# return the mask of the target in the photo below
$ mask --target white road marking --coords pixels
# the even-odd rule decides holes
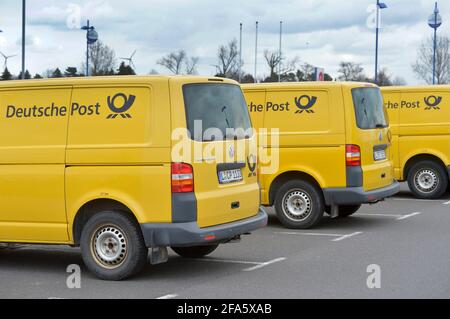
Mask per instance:
[[[334,237],[338,237],[342,236],[342,234],[338,234],[320,233],[311,233],[293,232],[273,232],[276,234],[292,235],[296,235],[313,236],[325,236]]]
[[[418,215],[422,213],[419,212],[415,212],[407,215],[404,215],[396,219],[398,220],[402,220]]]
[[[266,262],[262,262],[244,261],[234,260],[214,259],[205,258],[203,259],[192,259],[192,261],[214,262],[241,264],[250,265],[254,265],[254,266],[247,268],[243,269],[243,271],[251,271],[265,267],[274,263],[282,261],[286,259],[285,257],[281,257]]]
[[[233,260],[228,260],[216,259],[208,258],[205,258],[201,259],[191,259],[191,261],[196,261],[211,262],[230,263],[241,264],[245,264],[258,265],[262,263],[260,262],[243,261]]]
[[[435,202],[435,200],[425,199],[408,198],[391,198],[392,200],[397,201],[411,201],[428,202]]]
[[[396,218],[401,217],[404,215],[396,214],[387,214],[369,213],[358,213],[354,215],[357,216],[367,216],[384,217],[391,217]]]
[[[261,263],[260,264],[253,267],[247,268],[243,270],[247,272],[259,269],[275,263],[280,262],[286,260],[285,256],[280,258],[277,258],[267,262]]]
[[[178,295],[176,294],[170,294],[166,295],[156,298],[157,299],[172,299],[178,297]]]
[[[336,242],[338,241],[342,241],[342,240],[350,238],[360,234],[362,234],[362,232],[354,232],[354,233],[347,235],[342,236],[338,238],[331,240]]]
[[[331,240],[332,241],[341,241],[348,238],[361,234],[363,233],[361,232],[357,232],[350,234],[341,234],[321,233],[312,233],[292,232],[275,232],[275,234],[294,235],[314,236],[337,237]]]
[[[443,203],[443,205],[450,205],[450,201]]]

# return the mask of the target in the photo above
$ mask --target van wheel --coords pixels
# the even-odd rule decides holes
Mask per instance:
[[[179,255],[180,256],[186,258],[201,258],[206,256],[210,254],[217,249],[219,245],[205,245],[207,246],[203,246],[181,247],[171,247],[173,251]]]
[[[447,173],[442,166],[432,161],[423,161],[415,164],[410,168],[408,175],[408,184],[410,189],[416,197],[423,199],[436,199],[441,197],[446,191],[448,184],[448,177]]]
[[[324,213],[324,205],[322,196],[317,188],[306,181],[298,180],[293,180],[284,184],[278,191],[275,198],[275,209],[278,217],[282,224],[288,228],[299,229],[306,229],[314,226],[320,221]]]
[[[350,216],[357,212],[361,207],[363,205],[340,205],[339,208],[339,218],[349,217]],[[328,215],[331,215],[331,206],[326,206],[325,211]]]
[[[145,244],[139,225],[125,213],[118,211],[104,211],[95,215],[88,220],[82,231],[80,243],[83,260],[88,269],[99,278],[105,280],[120,280],[125,279],[141,271],[147,262],[148,250]]]

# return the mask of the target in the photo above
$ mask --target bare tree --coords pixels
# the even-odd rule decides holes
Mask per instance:
[[[405,79],[399,76],[398,76],[393,79],[392,84],[395,86],[403,86],[407,85],[407,83]]]
[[[230,78],[237,79],[238,77],[240,63],[239,59],[239,53],[238,48],[237,41],[238,40],[234,39],[227,44],[228,45],[223,45],[219,46],[218,53],[217,52],[218,64],[214,66],[216,67],[217,76]]]
[[[282,56],[277,52],[266,50],[264,52],[264,57],[266,61],[270,71],[270,76],[268,77],[273,78],[277,77],[277,69],[279,65],[282,61]]]
[[[342,62],[339,64],[340,68],[338,70],[339,75],[338,78],[341,81],[364,81],[366,78],[364,74],[364,70],[361,64],[350,62]]]
[[[386,68],[382,68],[378,73],[377,82],[376,84],[380,86],[391,86],[393,85],[393,81],[391,77],[391,76]]]
[[[433,56],[434,38],[430,37],[423,41],[418,50],[417,57],[417,61],[412,66],[412,68],[417,77],[424,80],[429,84],[432,84],[433,74]],[[436,84],[446,84],[450,82],[450,38],[446,36],[440,36],[437,38],[436,61]]]
[[[191,57],[187,59],[186,58],[185,67],[185,73],[190,75],[194,75],[197,74],[197,66],[199,59],[198,57]]]
[[[177,75],[182,73],[182,67],[186,58],[186,52],[183,50],[179,50],[178,52],[174,52],[170,53],[166,56],[157,61],[157,65],[158,64],[168,69],[172,73]]]
[[[178,75],[179,74],[196,74],[196,67],[198,63],[198,57],[193,57],[189,58],[187,54],[184,50],[178,50],[180,51],[170,53],[157,61],[157,65],[158,64],[164,67],[174,74]]]
[[[98,41],[90,46],[89,55],[89,60],[90,74],[93,76],[108,75],[113,74],[117,63],[114,50],[100,41]],[[84,61],[81,66],[85,71],[86,67]]]

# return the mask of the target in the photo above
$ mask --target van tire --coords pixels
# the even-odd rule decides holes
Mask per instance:
[[[140,228],[137,222],[131,218],[126,213],[119,211],[103,211],[92,216],[85,225],[82,231],[80,243],[83,261],[89,270],[96,276],[101,279],[106,280],[119,281],[130,277],[141,271],[147,263],[148,251]],[[100,247],[107,247],[103,249]]]
[[[409,189],[411,190],[415,197],[422,199],[437,199],[443,196],[446,191],[449,182],[447,173],[443,167],[434,161],[426,160],[427,161],[422,161],[415,164],[409,169],[407,178]],[[429,184],[434,184],[427,188]]]
[[[202,246],[180,247],[171,247],[173,251],[179,255],[180,256],[186,258],[202,258],[210,254],[217,249],[219,245],[204,245],[206,246]]]
[[[317,187],[306,181],[302,180],[291,180],[282,185],[277,192],[275,199],[275,210],[278,218],[285,227],[293,229],[307,229],[312,227],[319,223],[324,214],[324,201],[322,195]]]

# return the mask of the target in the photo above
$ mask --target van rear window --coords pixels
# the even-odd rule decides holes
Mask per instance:
[[[198,141],[207,141],[231,139],[241,139],[251,137],[252,133],[251,123],[246,103],[242,92],[239,86],[230,84],[209,83],[207,84],[188,84],[183,86],[183,90],[187,122],[187,128],[190,133],[193,140]]]
[[[383,104],[383,100],[382,95],[379,88],[372,87],[370,88],[357,88],[352,90],[353,100],[354,105],[357,124],[358,128],[363,129],[369,129],[384,128],[388,126],[387,116]]]

